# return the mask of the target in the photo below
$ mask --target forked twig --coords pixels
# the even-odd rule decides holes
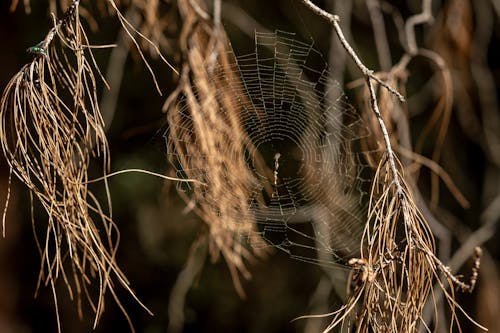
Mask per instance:
[[[320,8],[314,4],[309,0],[301,0],[305,5],[315,13],[326,20],[330,22],[334,28],[337,35],[343,46],[357,66],[361,71],[364,75],[374,80],[383,86],[395,95],[396,95],[401,102],[404,102],[405,100],[404,96],[400,94],[397,90],[393,88],[373,74],[373,71],[366,67],[360,59],[349,43],[346,39],[342,30],[339,23],[340,19],[337,15],[331,14]]]
[[[472,272],[468,284],[460,280],[452,273],[450,267],[446,266],[436,257],[434,259],[438,266],[441,272],[445,273],[446,276],[453,281],[453,284],[459,288],[463,292],[467,292],[471,293],[474,289],[477,282],[478,276],[479,278],[480,261],[482,254],[482,249],[479,247],[475,247],[474,250],[473,263]]]
[[[394,154],[390,141],[388,132],[378,107],[377,99],[374,86],[371,80],[374,80],[393,94],[397,96],[400,101],[404,102],[405,98],[395,89],[374,75],[373,71],[366,67],[346,39],[339,24],[340,18],[336,15],[331,14],[318,7],[309,0],[301,0],[305,5],[315,13],[326,20],[331,23],[342,45],[365,77],[365,80],[369,88],[370,98],[370,104],[376,116],[383,134],[387,151],[387,157],[390,164],[393,175],[393,180],[396,186],[398,192],[402,193],[403,189],[400,183],[395,161]]]

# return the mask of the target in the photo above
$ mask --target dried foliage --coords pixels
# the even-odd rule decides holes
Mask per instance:
[[[199,17],[189,1],[179,1],[178,5],[184,22],[180,43],[186,57],[179,86],[165,104],[169,126],[167,141],[169,151],[175,151],[177,155],[169,155],[179,160],[170,160],[175,165],[181,165],[186,177],[197,179],[200,173],[204,176],[199,180],[203,184],[194,184],[189,189],[179,188],[181,195],[207,225],[210,236],[210,254],[215,261],[221,252],[228,265],[236,288],[240,295],[245,295],[239,280],[240,273],[246,278],[251,277],[244,261],[252,259],[252,254],[244,244],[247,239],[254,237],[255,223],[250,209],[251,195],[255,180],[245,160],[245,154],[254,152],[245,150],[249,141],[239,121],[239,109],[238,100],[247,97],[234,95],[238,90],[228,84],[240,85],[239,76],[232,68],[234,61],[228,52],[228,41],[221,27]]]
[[[401,171],[388,129],[392,115],[386,112],[384,117],[380,111],[381,107],[390,107],[395,105],[383,94],[383,104],[379,104],[373,81],[381,83],[363,64],[346,39],[339,23],[339,17],[329,14],[307,0],[302,0],[307,7],[331,23],[343,47],[364,75],[368,92],[367,103],[374,115],[372,123],[378,123],[380,130],[375,132],[385,144],[385,154],[381,156],[373,183],[367,222],[363,239],[361,243],[361,259],[352,258],[350,262],[353,267],[355,288],[353,293],[341,309],[333,313],[332,323],[325,329],[325,333],[340,325],[347,326],[353,322],[358,332],[381,331],[386,332],[417,332],[422,319],[423,310],[433,289],[433,277],[437,280],[444,293],[452,314],[452,328],[454,323],[460,326],[455,313],[458,306],[453,292],[448,293],[445,285],[440,282],[442,273],[452,290],[456,287],[464,291],[473,291],[477,279],[481,252],[477,247],[475,251],[475,264],[469,284],[463,282],[453,275],[435,254],[435,241],[429,225],[413,197],[412,188],[407,185],[405,180],[408,176]],[[439,160],[441,146],[448,126],[451,109],[450,76],[441,60],[440,66],[444,79],[446,90],[429,122],[428,128],[441,124],[433,156],[434,160]],[[419,54],[440,60],[439,56],[427,50],[418,50],[412,30],[414,25],[423,21],[430,16],[430,1],[424,1],[422,13],[409,18],[406,23],[407,43],[408,51],[394,68],[397,75],[404,69],[410,60]],[[382,88],[402,99],[400,95],[384,82]]]
[[[45,236],[36,239],[42,260],[39,284],[50,285],[57,308],[56,283],[61,279],[66,283],[70,297],[77,299],[80,316],[82,316],[82,297],[88,300],[94,312],[96,325],[104,309],[104,295],[109,292],[121,308],[115,289],[118,285],[133,293],[126,278],[116,263],[115,257],[120,236],[117,226],[111,219],[111,202],[108,194],[108,208],[103,208],[96,197],[88,188],[88,168],[92,158],[99,158],[105,175],[109,170],[109,152],[102,118],[98,108],[96,81],[100,75],[91,52],[91,46],[80,21],[78,1],[74,1],[41,43],[28,49],[34,59],[22,68],[10,81],[3,94],[0,106],[1,123],[0,134],[2,148],[12,173],[24,183],[46,211],[48,219],[45,223]],[[43,230],[41,219],[33,218],[34,230]],[[97,286],[90,286],[96,277],[98,281]],[[5,232],[5,212],[3,219]]]

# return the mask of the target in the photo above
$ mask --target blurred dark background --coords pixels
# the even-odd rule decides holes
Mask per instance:
[[[500,4],[496,1],[433,1],[434,23],[416,28],[418,45],[437,50],[447,60],[463,56],[465,61],[450,63],[455,85],[464,87],[455,89],[455,103],[441,162],[471,205],[466,209],[457,204],[445,187],[441,185],[441,202],[437,214],[452,232],[451,253],[459,249],[472,233],[483,225],[485,211],[500,192],[500,167],[495,163],[500,148],[489,141],[487,134],[499,117],[497,100],[500,83],[499,24]],[[136,174],[124,174],[110,180],[114,217],[122,233],[117,261],[130,281],[138,297],[155,315],[150,317],[124,290],[120,295],[137,331],[147,333],[166,332],[168,324],[167,309],[171,290],[188,257],[191,245],[198,235],[202,222],[192,213],[184,214],[185,203],[175,194],[175,189],[157,178]],[[321,267],[291,259],[283,253],[275,252],[265,260],[259,260],[250,266],[253,278],[243,284],[248,298],[240,299],[234,289],[226,264],[221,260],[214,264],[207,261],[186,300],[186,322],[184,332],[310,332],[304,320],[290,322],[293,318],[310,313],[313,309],[311,299],[323,275]],[[54,301],[50,288],[42,285],[35,299],[40,261],[31,226],[29,192],[14,178],[6,223],[6,237],[0,240],[0,333],[36,333],[57,331]],[[161,109],[166,97],[175,88],[176,78],[166,66],[153,57],[152,62],[164,91],[161,97],[155,90],[152,80],[136,52],[131,51],[127,58],[114,115],[108,131],[113,170],[140,168],[162,173],[168,169],[163,134],[166,125]],[[318,50],[331,60],[331,30],[327,24],[310,13],[297,0],[261,1],[241,1],[222,1],[223,23],[237,53],[247,53],[253,49],[252,30],[280,30],[296,32],[303,41],[313,39]],[[30,58],[25,50],[43,39],[51,24],[48,1],[31,1],[31,13],[27,14],[21,0],[15,12],[9,12],[10,0],[0,1],[0,87],[2,91],[9,80]],[[498,233],[496,220],[481,236],[486,253],[478,289],[471,295],[459,296],[460,304],[492,332],[499,332],[494,315],[499,313],[500,282]],[[416,138],[430,117],[435,100],[436,85],[430,84],[432,67],[420,58],[408,66],[409,78],[407,86],[408,106],[413,134]],[[332,1],[316,2],[323,8],[338,8],[340,2],[352,4],[349,16],[353,45],[367,66],[380,71],[367,1]],[[93,314],[85,307],[84,319],[79,318],[75,302],[70,300],[62,284],[57,298],[63,332],[91,332],[93,324]],[[120,28],[114,17],[100,14],[88,0],[82,5],[91,10],[100,29],[88,33],[93,44],[112,44],[117,40]],[[176,42],[182,24],[175,8],[175,1],[161,1],[164,9],[172,14],[167,34],[170,48],[164,49],[168,59],[177,67],[181,58]],[[95,332],[128,332],[128,323],[117,306],[109,296],[106,308]],[[385,13],[387,35],[393,63],[405,52],[399,43],[397,29]],[[464,52],[453,35],[447,39],[443,31],[448,23],[462,26],[471,36]],[[379,1],[395,7],[404,19],[420,11],[421,1]],[[5,201],[8,184],[8,169],[2,155],[0,159],[0,203]],[[481,85],[474,74],[474,67],[481,66],[492,78],[493,90]],[[339,79],[347,83],[360,77],[350,62]],[[104,49],[93,52],[105,72],[111,51]],[[429,196],[429,172],[423,169],[419,182],[422,193]],[[35,209],[36,226],[44,231],[45,216]],[[486,43],[475,44],[479,28],[485,30]],[[358,100],[356,89],[345,89],[355,107]],[[462,8],[454,23],[444,18],[457,8]],[[460,272],[467,276],[470,270],[470,261],[462,260],[466,263]],[[332,295],[329,311],[333,311],[339,302]],[[465,332],[480,330],[464,321]],[[486,58],[482,64],[474,48],[479,48]],[[430,153],[433,144],[430,138],[423,153]],[[477,23],[479,17],[492,22],[489,26]],[[484,103],[484,95],[489,96],[494,102]],[[486,105],[491,113],[483,112]]]

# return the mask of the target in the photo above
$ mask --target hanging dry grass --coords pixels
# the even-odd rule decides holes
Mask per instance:
[[[186,57],[179,86],[166,102],[164,108],[167,113],[169,128],[167,140],[168,150],[176,153],[169,156],[173,165],[179,166],[187,178],[196,179],[202,182],[186,188],[179,188],[179,192],[189,205],[206,223],[210,237],[210,251],[212,260],[216,260],[221,252],[229,267],[235,287],[240,295],[245,295],[240,283],[240,275],[249,279],[250,274],[244,261],[252,258],[252,253],[245,245],[246,240],[254,237],[255,223],[250,208],[255,179],[245,160],[245,154],[255,154],[255,151],[247,151],[251,146],[240,122],[239,114],[242,103],[237,101],[246,98],[242,88],[236,89],[241,84],[238,74],[232,69],[235,59],[228,53],[229,43],[221,25],[205,20],[199,16],[189,1],[179,1],[179,7],[184,23],[181,39],[181,47]]]
[[[434,265],[430,265],[425,253],[433,253],[435,249],[434,240],[431,232],[415,205],[410,192],[404,183],[399,189],[393,181],[389,163],[383,163],[377,173],[372,194],[372,200],[368,215],[369,221],[365,230],[366,247],[363,252],[362,258],[366,258],[366,267],[360,268],[368,271],[361,281],[364,289],[362,299],[363,308],[358,315],[357,322],[361,331],[369,331],[370,328],[388,332],[410,332],[414,330],[432,287],[432,279],[436,269]],[[404,227],[404,236],[398,235],[402,223]]]
[[[118,285],[133,293],[126,278],[117,265],[115,258],[120,236],[117,226],[111,219],[111,203],[105,182],[109,208],[103,208],[96,197],[88,188],[88,168],[92,158],[99,158],[105,175],[109,169],[109,151],[97,102],[96,81],[100,74],[93,58],[90,45],[79,18],[79,1],[73,1],[61,19],[57,21],[42,42],[28,50],[33,56],[33,61],[23,67],[9,82],[3,94],[0,105],[1,126],[0,131],[1,145],[11,171],[30,189],[32,195],[40,202],[48,217],[43,238],[36,238],[42,260],[39,283],[51,286],[57,308],[56,284],[61,278],[66,285],[71,299],[76,298],[80,316],[82,316],[82,298],[87,298],[95,315],[95,326],[104,310],[104,295],[109,292],[127,315],[115,293]],[[43,230],[40,220],[34,218],[33,222],[35,231]],[[98,280],[97,286],[92,285],[93,278]],[[5,225],[5,213],[3,219]]]
[[[427,325],[422,320],[422,312],[433,289],[433,281],[436,280],[444,293],[452,314],[452,322],[460,327],[455,312],[461,307],[456,303],[453,290],[456,287],[469,292],[473,290],[477,280],[481,251],[478,247],[475,251],[475,263],[469,283],[462,282],[436,257],[434,238],[427,221],[413,199],[411,188],[406,183],[404,174],[392,146],[390,133],[386,124],[390,122],[390,113],[382,115],[373,80],[377,82],[403,101],[403,97],[374,75],[361,61],[347,41],[339,24],[339,18],[324,11],[307,0],[303,0],[304,4],[314,12],[330,22],[346,51],[364,75],[369,97],[369,105],[380,130],[375,132],[384,141],[385,153],[381,156],[373,183],[368,218],[361,244],[361,258],[349,260],[353,270],[354,289],[343,308],[333,313],[333,321],[324,331],[328,332],[337,327],[354,325],[357,332],[416,332],[420,324]],[[410,43],[408,56],[403,57],[402,63],[406,63],[419,52],[414,43]],[[445,120],[440,123],[446,128],[449,117],[450,104],[444,93]],[[443,274],[452,292],[447,292],[447,287],[441,280]],[[390,106],[385,97],[383,106]],[[424,15],[428,9],[424,3]]]
[[[433,283],[436,281],[444,293],[451,312],[452,323],[460,327],[460,323],[457,317],[457,310],[468,316],[455,300],[454,287],[464,292],[472,292],[477,281],[479,271],[480,259],[482,253],[480,248],[475,248],[473,269],[469,281],[464,282],[452,275],[449,269],[435,255],[435,241],[427,222],[415,204],[410,189],[403,179],[402,174],[398,171],[399,182],[394,180],[390,162],[384,158],[377,171],[372,190],[367,224],[364,231],[360,258],[353,258],[349,262],[352,268],[350,281],[351,292],[346,302],[339,310],[322,316],[332,316],[332,321],[323,332],[329,332],[338,327],[353,329],[357,332],[417,332],[421,323],[428,329],[422,318],[423,309],[433,291]],[[468,317],[480,328],[484,328]],[[443,275],[448,286],[442,279]]]

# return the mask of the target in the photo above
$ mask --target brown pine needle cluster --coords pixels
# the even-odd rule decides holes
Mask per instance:
[[[117,265],[115,257],[120,236],[117,226],[106,211],[111,212],[111,203],[108,192],[107,208],[103,207],[97,198],[88,188],[88,167],[94,157],[101,161],[104,174],[109,171],[109,152],[102,119],[98,108],[96,81],[100,75],[91,52],[91,47],[80,21],[78,1],[74,1],[41,43],[28,49],[34,59],[22,68],[9,82],[3,94],[0,104],[1,125],[0,130],[1,145],[12,173],[28,187],[33,197],[40,203],[47,214],[47,220],[33,219],[34,229],[37,233],[45,229],[42,238],[36,238],[42,261],[38,285],[49,285],[53,292],[55,304],[57,308],[56,283],[62,279],[67,287],[71,298],[76,298],[81,316],[82,297],[88,300],[95,315],[96,325],[104,309],[104,295],[109,292],[121,307],[115,288],[120,285],[133,294],[126,278]]]
[[[404,98],[400,93],[374,75],[361,61],[346,39],[339,23],[339,17],[326,12],[308,0],[302,2],[311,10],[331,23],[337,36],[345,50],[363,74],[368,92],[368,103],[373,114],[374,123],[378,123],[379,130],[375,132],[384,141],[385,153],[381,156],[373,182],[367,221],[361,247],[361,258],[349,261],[353,268],[354,291],[342,308],[334,313],[332,323],[325,329],[325,333],[337,327],[354,323],[357,332],[417,332],[420,324],[427,325],[422,319],[422,314],[430,294],[434,292],[433,285],[434,279],[440,281],[443,274],[453,292],[447,293],[448,286],[438,282],[452,313],[452,323],[460,324],[456,316],[456,310],[461,309],[455,301],[453,290],[457,287],[464,291],[472,291],[475,286],[481,253],[480,249],[475,250],[475,264],[470,282],[464,283],[454,276],[446,266],[435,256],[435,244],[434,237],[427,221],[417,205],[411,189],[404,180],[409,176],[403,173],[392,145],[388,127],[390,114],[382,115],[374,81],[404,102]],[[438,158],[444,134],[442,128],[447,128],[450,108],[449,94],[444,94],[433,120],[429,126],[433,126],[443,112],[445,118],[440,122],[441,130],[433,158]],[[408,54],[404,55],[400,63],[400,67],[418,53],[415,42],[410,37]],[[424,2],[422,17],[426,15],[430,2]],[[425,55],[431,52],[419,51]]]
[[[250,145],[239,119],[241,105],[238,100],[246,96],[236,95],[237,87],[240,83],[238,74],[232,68],[235,60],[228,51],[228,41],[222,28],[200,19],[188,1],[179,1],[179,8],[184,18],[184,25],[181,37],[181,46],[186,57],[178,89],[169,98],[165,104],[169,126],[167,141],[169,151],[175,151],[176,155],[170,155],[172,163],[182,169],[186,177],[198,180],[202,183],[193,184],[188,188],[180,188],[179,192],[193,209],[206,223],[210,237],[210,252],[214,261],[221,253],[228,265],[236,288],[240,295],[245,295],[239,280],[240,273],[245,278],[251,277],[244,261],[252,259],[252,252],[244,245],[249,238],[254,238],[255,224],[250,208],[255,180],[245,160],[245,153],[255,153],[244,149]]]

